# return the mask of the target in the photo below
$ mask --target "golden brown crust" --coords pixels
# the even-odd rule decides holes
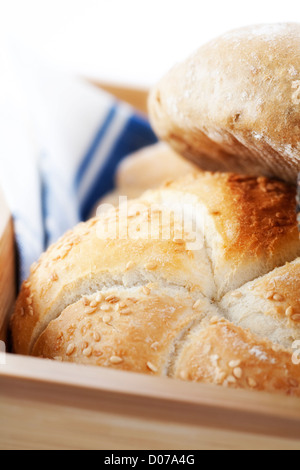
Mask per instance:
[[[166,228],[170,235],[170,239],[149,239],[148,234],[149,220],[162,231],[165,229],[160,223],[161,214],[167,211],[163,208],[155,212],[149,212],[147,205],[132,202],[128,209],[129,219],[121,217],[119,210],[107,213],[102,221],[96,218],[78,226],[63,237],[44,254],[37,265],[33,267],[29,280],[23,284],[12,319],[13,340],[14,350],[21,354],[29,354],[33,343],[49,322],[55,318],[70,304],[75,302],[84,294],[89,292],[90,285],[94,285],[94,290],[99,290],[113,284],[129,286],[140,285],[159,279],[161,283],[171,284],[203,292],[209,296],[214,296],[214,284],[209,262],[204,251],[190,252],[185,242],[177,243],[173,222],[169,224],[166,216]],[[115,220],[120,220],[119,230],[123,238],[104,238],[101,230],[107,221],[111,237],[115,236]],[[27,299],[31,299],[33,311],[27,306]]]
[[[195,298],[188,294],[182,293],[175,289],[156,290],[154,286],[148,285],[148,287],[128,289],[115,289],[85,297],[65,310],[57,320],[52,321],[36,343],[33,351],[33,355],[59,360],[109,367],[138,372],[160,375],[166,375],[174,352],[174,344],[183,331],[209,311],[214,312],[208,301],[201,298],[194,309]]]
[[[198,173],[189,174],[185,179],[181,179],[167,185],[169,191],[175,190],[187,194],[196,195],[206,207],[208,212],[214,220],[217,231],[222,237],[224,252],[224,258],[236,261],[243,255],[247,257],[251,254],[255,254],[259,256],[263,253],[273,254],[278,251],[282,243],[298,243],[298,233],[295,215],[295,208],[296,188],[277,181],[261,177],[244,176],[235,174],[209,173]],[[227,229],[230,223],[230,230]]]
[[[173,200],[182,198],[183,203],[200,204],[197,210],[204,210],[203,221],[204,231],[217,286],[217,297],[279,266],[300,256],[299,234],[296,221],[295,208],[296,189],[284,183],[262,177],[254,177],[223,173],[198,172],[188,175],[184,179],[169,183],[161,191],[150,192],[143,197],[148,200],[169,203]]]
[[[149,191],[138,200],[130,202],[127,213],[123,207],[103,213],[102,217],[81,224],[50,248],[33,268],[29,280],[23,284],[12,320],[13,343],[15,352],[87,364],[114,367],[126,370],[179,377],[194,380],[239,387],[299,394],[299,371],[291,362],[293,340],[300,339],[297,313],[299,306],[300,270],[300,244],[294,207],[295,189],[284,183],[265,179],[226,174],[198,172],[179,181],[169,182],[160,190]],[[184,218],[175,218],[188,204],[187,219],[194,222],[192,211],[197,215],[197,227],[202,244],[191,247],[192,233],[187,229]],[[243,366],[242,376],[233,381],[228,364],[239,359]],[[235,365],[235,375],[239,376],[242,367]],[[273,285],[273,298],[265,299]],[[114,234],[115,222],[119,222],[119,231]],[[261,357],[256,357],[253,351],[261,351]],[[295,259],[293,263],[285,266],[284,262]],[[149,225],[159,230],[149,232]],[[230,338],[238,344],[232,348]],[[208,340],[212,347],[204,346]],[[261,360],[263,353],[268,359]]]
[[[149,102],[149,110],[152,123],[159,137],[173,146],[175,150],[204,169],[214,171],[231,171],[277,177],[295,183],[297,174],[300,170],[300,113],[299,109],[300,71],[300,24],[262,25],[240,29],[226,34],[201,47],[197,52],[184,62],[173,68],[152,91]]]
[[[272,340],[275,344],[280,344],[288,348],[292,348],[294,342],[300,338],[300,258],[293,262],[276,269],[270,273],[243,286],[239,289],[229,293],[223,297],[220,305],[226,317],[236,324],[245,328],[250,328],[252,332],[265,336]]]
[[[174,374],[177,378],[221,385],[236,388],[252,389],[271,392],[281,392],[289,395],[300,396],[300,366],[293,364],[292,358],[293,352],[277,346],[267,340],[259,338],[248,331],[225,320],[216,318],[209,321],[205,324],[201,324],[199,328],[191,332],[179,354],[174,370]]]

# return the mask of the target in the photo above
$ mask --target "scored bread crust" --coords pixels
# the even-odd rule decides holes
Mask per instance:
[[[204,383],[212,383],[229,387],[248,389],[271,392],[283,392],[289,395],[300,396],[300,366],[292,363],[292,352],[252,333],[248,330],[237,326],[223,318],[213,318],[202,323],[188,335],[185,343],[178,356],[173,369],[173,376],[180,379],[198,381]]]
[[[194,205],[201,214],[201,224],[205,233],[205,243],[213,269],[217,290],[217,298],[245,283],[262,275],[300,255],[299,246],[299,235],[295,221],[295,188],[279,181],[267,179],[263,177],[255,177],[232,174],[200,172],[189,175],[183,179],[170,182],[161,190],[147,193],[142,197],[151,203],[170,204],[177,200],[183,205],[188,204]]]
[[[299,300],[294,290],[295,280],[299,282],[299,267],[300,245],[294,208],[295,189],[283,183],[266,179],[227,174],[197,172],[179,181],[167,183],[163,188],[145,193],[139,200],[130,202],[124,219],[122,207],[78,226],[50,248],[33,268],[28,281],[23,284],[11,322],[14,352],[48,358],[183,378],[198,381],[300,394],[300,378],[297,367],[292,367],[292,340],[299,338]],[[165,216],[178,213],[186,206],[190,207],[187,217],[194,221],[190,211],[195,208],[202,244],[193,249],[190,245],[191,236],[182,220]],[[229,349],[230,335],[239,336],[245,345],[241,350],[241,363],[245,366],[244,379],[233,381],[228,363],[237,360],[235,351]],[[224,343],[224,360],[220,371],[220,364],[214,358],[222,348],[223,343],[215,338],[214,316],[222,326],[225,321],[228,326],[228,346]],[[160,237],[169,228],[170,239],[147,238],[149,223],[158,223]],[[253,351],[255,344],[265,352],[267,358],[264,365],[255,366]],[[116,239],[102,238],[102,230],[105,226],[112,235],[115,221],[120,221],[120,231]],[[257,295],[257,311],[251,312],[250,304]],[[210,338],[211,348],[205,347],[201,336]],[[261,303],[259,299],[270,294],[271,285],[273,297]],[[120,236],[126,224],[130,238]],[[279,381],[271,382],[271,369]],[[270,355],[273,347],[276,353],[276,362]],[[211,361],[217,364],[213,372]],[[256,328],[258,322],[265,328]]]
[[[90,365],[107,366],[113,365],[123,370],[166,375],[174,354],[177,340],[205,315],[212,317],[217,314],[217,310],[206,298],[200,298],[196,305],[195,295],[172,288],[159,289],[154,283],[147,286],[128,289],[110,289],[104,292],[85,297],[65,310],[58,319],[52,321],[34,346],[33,355],[45,357],[53,357],[54,352],[56,360],[75,362],[79,361]]]
[[[149,100],[149,111],[152,124],[158,136],[172,145],[176,151],[206,170],[217,171],[232,171],[269,176],[275,176],[295,184],[300,167],[300,24],[290,23],[247,27],[229,32],[203,46],[184,62],[174,67],[152,90]]]

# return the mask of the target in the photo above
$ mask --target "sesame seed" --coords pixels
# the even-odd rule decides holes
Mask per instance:
[[[103,300],[103,297],[101,293],[97,293],[96,298],[95,296],[95,301],[99,303]]]
[[[119,306],[121,309],[126,308],[128,307],[127,303],[123,301],[119,303]]]
[[[234,368],[238,367],[241,363],[241,360],[231,360],[233,361],[229,362],[229,367],[234,369]]]
[[[85,311],[84,309],[85,314],[90,315],[94,314],[96,310],[94,306],[94,308],[90,306],[89,306],[85,308]]]
[[[89,345],[86,341],[82,343],[81,347],[82,351],[83,351],[88,348]]]
[[[107,311],[106,312],[111,310],[111,309],[110,305],[105,305],[107,304],[103,305],[99,308],[103,311]]]
[[[21,308],[20,311],[20,315],[23,316],[25,315],[25,311],[24,308]]]
[[[87,330],[86,326],[83,326],[81,329],[81,334],[84,336],[86,334]]]
[[[98,302],[95,300],[94,300],[90,303],[90,307],[92,308],[96,308],[98,306]]]
[[[152,342],[151,349],[156,350],[157,350],[158,346],[159,346],[159,342],[154,342],[153,344]]]
[[[50,279],[53,283],[54,282],[58,280],[58,276],[56,272],[53,272],[51,275]]]
[[[32,297],[28,297],[26,301],[27,301],[27,303],[29,306],[32,305],[33,302]]]
[[[93,352],[93,356],[97,357],[101,357],[103,354],[103,352],[98,350],[94,350]]]
[[[238,367],[233,370],[233,375],[238,379],[240,379],[242,377],[243,373],[242,369]]]
[[[273,300],[276,301],[280,302],[284,300],[284,298],[279,294],[274,294],[273,296]]]
[[[113,304],[114,303],[120,302],[118,301],[121,300],[117,297],[113,295],[106,297],[105,301],[106,300],[108,302]]]
[[[121,357],[117,356],[112,356],[111,355],[110,360],[111,363],[116,365],[122,363],[123,361],[123,359]]]
[[[255,388],[257,386],[257,382],[252,378],[250,376],[247,380],[248,384],[251,388]]]
[[[199,299],[194,303],[193,308],[194,310],[198,309],[198,308],[201,304],[201,300]]]
[[[227,383],[232,383],[232,384],[236,383],[236,378],[234,376],[230,375],[231,376],[228,376],[226,380],[227,380]]]
[[[148,360],[147,365],[148,369],[155,373],[158,371],[157,367],[154,365],[149,361]]]
[[[87,347],[87,348],[83,350],[83,355],[86,357],[90,357],[92,354],[92,349],[91,347]]]
[[[126,271],[127,271],[133,268],[134,267],[134,263],[131,261],[127,263],[126,267]]]
[[[210,323],[212,324],[216,324],[219,323],[220,320],[219,317],[215,316],[214,315],[211,319]]]
[[[218,371],[217,371],[215,379],[217,384],[221,384],[223,383],[225,378],[226,378],[226,373],[220,370]]]
[[[24,281],[24,286],[27,290],[28,289],[31,287],[31,283],[27,281],[25,283]]]
[[[132,313],[132,311],[128,308],[120,310],[120,314],[123,315],[128,315]]]
[[[69,344],[67,348],[66,353],[67,356],[71,356],[74,352],[75,348],[75,345],[73,344]]]
[[[109,323],[111,320],[111,316],[109,315],[104,315],[102,320],[103,320],[104,323]]]
[[[97,342],[99,342],[101,340],[101,336],[100,335],[98,332],[94,332],[93,335],[93,339]]]
[[[87,297],[83,297],[82,300],[84,306],[86,306],[90,305],[90,301]]]
[[[291,306],[287,308],[285,314],[285,315],[289,317],[290,316],[292,316],[294,311],[292,307]]]
[[[234,298],[240,298],[242,297],[242,293],[238,291],[235,291],[231,293],[231,296]]]
[[[180,245],[184,245],[185,243],[185,241],[183,239],[175,238],[173,240],[174,243]]]
[[[265,296],[266,299],[269,300],[273,299],[274,293],[273,291],[270,291],[266,293]]]
[[[157,267],[157,263],[153,262],[148,262],[150,263],[145,264],[145,269],[148,270],[155,270]]]
[[[146,296],[150,295],[151,292],[150,289],[145,286],[142,288],[142,292],[146,295],[148,295]]]
[[[187,372],[185,371],[180,371],[179,375],[182,380],[187,380],[188,376],[187,377]]]
[[[28,312],[30,316],[33,316],[34,314],[33,308],[31,306],[28,308]]]
[[[295,314],[291,316],[291,319],[296,322],[300,322],[300,314]]]

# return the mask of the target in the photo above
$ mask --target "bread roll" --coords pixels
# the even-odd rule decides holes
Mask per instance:
[[[294,203],[296,189],[278,181],[228,174],[197,172],[178,181],[166,183],[161,189],[149,191],[128,206],[106,212],[100,217],[81,224],[50,248],[33,268],[29,280],[23,284],[11,322],[14,352],[65,361],[101,366],[229,386],[278,392],[300,396],[300,369],[292,363],[293,341],[299,337],[300,246]]]
[[[295,23],[253,26],[227,33],[203,46],[186,61],[174,67],[158,84],[152,91],[149,102],[150,115],[153,126],[159,137],[173,146],[175,150],[204,169],[215,171],[232,171],[275,177],[291,182],[295,184],[300,165],[300,25]]]
[[[93,209],[91,214],[91,218],[97,215],[97,210],[100,205],[109,204],[116,206],[120,204],[120,198],[125,196],[129,199],[133,199],[141,196],[143,192],[149,189],[158,187],[168,180],[176,179],[195,171],[196,167],[182,158],[167,144],[161,142],[156,144],[146,147],[126,157],[120,164],[117,170],[116,177],[116,189],[112,191],[99,200]]]
[[[183,177],[187,174],[195,171],[195,166],[185,160],[173,150],[170,146],[160,141],[159,143],[146,147],[125,158],[121,163],[118,169],[116,177],[116,184],[120,191],[129,188],[139,188],[141,192],[140,195],[146,190],[158,187],[167,181]]]

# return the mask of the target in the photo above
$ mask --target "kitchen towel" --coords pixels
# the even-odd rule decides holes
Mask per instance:
[[[19,93],[22,88],[22,113],[14,102],[7,101],[0,111],[0,181],[13,214],[19,262],[19,278],[20,282],[28,276],[31,265],[49,245],[56,241],[62,234],[79,222],[87,219],[96,202],[114,186],[114,176],[117,165],[128,154],[157,141],[145,116],[138,113],[128,105],[121,102],[86,81],[48,67],[38,60],[29,55],[19,54],[13,65],[18,77]]]

